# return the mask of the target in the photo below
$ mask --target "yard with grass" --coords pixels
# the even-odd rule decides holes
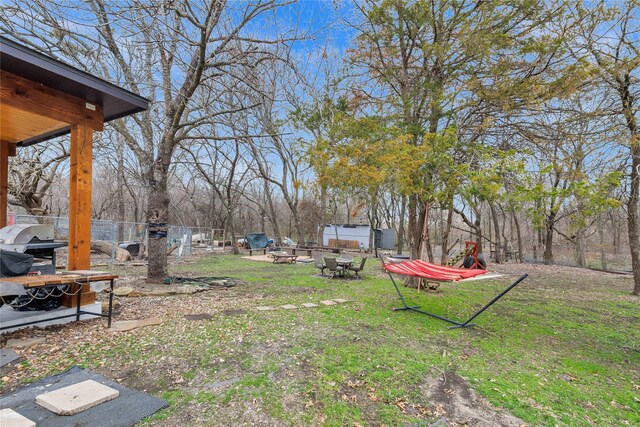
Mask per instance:
[[[159,316],[163,324],[121,333],[108,333],[101,319],[38,330],[18,331],[1,337],[41,336],[47,339],[23,352],[24,361],[19,369],[3,373],[2,386],[4,392],[79,364],[133,388],[167,399],[170,405],[142,425],[330,425],[472,425],[640,425],[640,301],[631,295],[632,277],[564,267],[521,264],[492,265],[492,269],[509,275],[500,279],[441,285],[437,293],[404,289],[408,302],[449,317],[465,318],[526,271],[531,276],[476,320],[477,328],[449,330],[446,323],[416,313],[391,311],[400,303],[389,280],[376,261],[367,263],[362,280],[331,280],[317,276],[313,264],[276,265],[227,255],[209,255],[172,267],[172,275],[227,276],[237,280],[236,287],[180,296],[120,298],[115,320]],[[126,284],[135,288],[144,269],[117,267]],[[302,304],[331,299],[348,300],[337,305],[302,308]],[[297,305],[296,310],[257,311],[256,306]],[[210,319],[188,320],[185,315],[209,314]]]

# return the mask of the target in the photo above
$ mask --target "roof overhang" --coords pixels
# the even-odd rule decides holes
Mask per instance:
[[[87,108],[94,106],[101,110],[103,123],[149,109],[149,100],[129,91],[17,43],[4,37],[0,37],[0,70],[4,73],[32,82],[53,94],[63,95],[69,99],[86,102]],[[17,108],[6,102],[0,103],[3,134],[0,138],[21,146],[26,146],[69,133],[70,125],[69,120],[57,120],[39,115],[37,111]],[[15,127],[20,132],[12,132]]]

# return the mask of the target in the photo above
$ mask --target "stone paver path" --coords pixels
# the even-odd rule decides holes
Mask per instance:
[[[32,337],[30,338],[20,339],[16,338],[12,338],[8,339],[6,343],[6,347],[16,349],[24,349],[28,348],[33,345],[41,343],[45,341],[45,338],[39,337]]]
[[[298,306],[291,304],[286,304],[279,306],[266,306],[256,307],[256,310],[261,311],[271,311],[280,309],[291,310],[298,309]],[[331,300],[325,300],[318,302],[322,305],[327,306],[331,306],[343,303],[349,302],[349,300],[338,298]],[[307,303],[302,303],[300,307],[309,308],[318,307],[321,305],[314,303],[309,302]]]

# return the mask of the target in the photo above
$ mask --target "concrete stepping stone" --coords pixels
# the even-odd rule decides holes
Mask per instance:
[[[345,299],[344,299],[334,299],[332,300],[338,303],[344,303],[349,301]]]
[[[38,337],[30,337],[32,338],[21,339],[11,338],[7,340],[6,347],[16,349],[25,349],[37,344],[44,342],[46,338]]]
[[[0,350],[0,367],[2,367],[20,358],[20,357],[15,351],[15,350],[8,348],[3,348],[1,349]]]
[[[276,310],[276,308],[271,306],[266,306],[262,307],[257,307],[256,309],[260,311],[265,311]]]
[[[325,301],[320,301],[321,304],[329,306],[332,305],[336,305],[337,303],[331,300],[323,300]]]
[[[59,415],[73,415],[105,402],[115,399],[119,396],[119,391],[93,380],[88,380],[69,386],[36,396],[36,403],[41,406]]]
[[[298,307],[294,305],[290,304],[288,304],[280,306],[284,309],[290,310],[293,309],[297,309]]]
[[[132,287],[128,287],[124,286],[126,287],[119,287],[114,289],[113,291],[114,295],[119,296],[126,296],[130,294],[134,289]]]
[[[308,308],[317,307],[320,305],[313,303],[302,303],[301,305],[304,307]]]
[[[36,423],[9,408],[0,410],[0,426],[5,427],[36,427]]]
[[[137,320],[119,321],[113,322],[111,327],[108,331],[115,332],[122,332],[127,331],[141,327],[159,325],[162,323],[162,320],[156,317],[141,319]]]

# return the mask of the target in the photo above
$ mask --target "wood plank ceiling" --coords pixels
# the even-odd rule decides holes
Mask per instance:
[[[30,138],[36,136],[48,133],[60,129],[64,129],[70,124],[30,112],[4,103],[0,103],[0,140],[16,143]]]

